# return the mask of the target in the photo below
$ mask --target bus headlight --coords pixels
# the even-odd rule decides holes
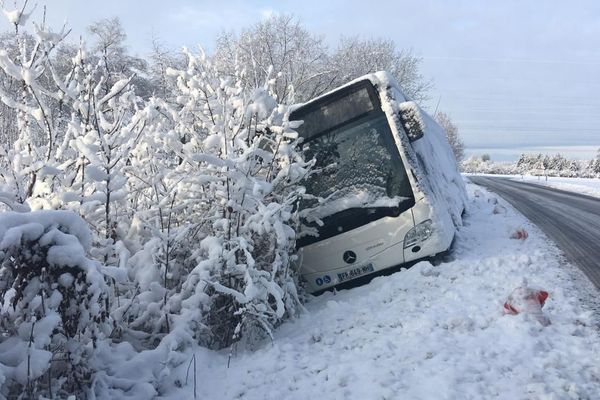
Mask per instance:
[[[433,225],[431,220],[427,220],[412,228],[406,235],[404,239],[404,248],[410,247],[416,244],[424,241],[430,237],[433,232]]]

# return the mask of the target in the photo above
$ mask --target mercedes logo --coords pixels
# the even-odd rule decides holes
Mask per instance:
[[[357,257],[356,258],[356,254],[352,251],[345,251],[343,255],[343,259],[346,263],[351,264],[355,262]]]

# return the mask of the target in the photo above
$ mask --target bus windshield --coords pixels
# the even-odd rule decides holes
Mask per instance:
[[[317,241],[354,228],[387,215],[396,215],[414,205],[412,189],[385,115],[381,110],[377,96],[373,87],[360,82],[361,86],[348,88],[345,93],[334,93],[316,104],[309,104],[307,110],[299,109],[290,118],[304,121],[297,131],[305,138],[304,151],[307,159],[315,158],[317,171],[305,184],[308,193],[322,199],[303,202],[302,207],[311,211],[307,220],[309,224],[319,219],[324,221],[324,226],[314,225],[320,233]]]

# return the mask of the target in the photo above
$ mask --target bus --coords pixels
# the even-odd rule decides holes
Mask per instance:
[[[303,138],[303,150],[307,159],[315,159],[314,172],[305,182],[307,197],[299,204],[303,228],[297,239],[301,275],[309,292],[318,292],[381,270],[437,255],[450,249],[467,203],[465,186],[443,128],[414,102],[404,96],[400,87],[388,72],[376,72],[362,77],[319,97],[294,107],[289,117],[289,121],[298,121],[297,133]]]

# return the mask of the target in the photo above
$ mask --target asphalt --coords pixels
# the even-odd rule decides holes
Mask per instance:
[[[580,268],[596,287],[600,289],[600,199],[580,194],[555,189],[530,183],[515,181],[505,178],[496,178],[472,176],[468,178],[474,183],[483,186],[496,193],[507,201],[542,230],[548,237],[552,239],[563,252],[568,260]]]

